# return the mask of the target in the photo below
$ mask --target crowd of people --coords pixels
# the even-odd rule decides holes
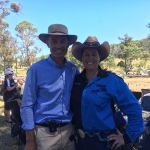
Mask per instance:
[[[86,40],[82,43],[77,41],[77,35],[69,34],[67,26],[60,24],[51,24],[48,29],[48,33],[43,33],[39,35],[39,39],[49,47],[50,53],[48,58],[39,61],[31,65],[27,72],[25,85],[21,80],[15,83],[13,79],[13,71],[10,67],[5,70],[5,76],[4,87],[5,91],[3,96],[5,104],[5,116],[9,122],[9,111],[11,110],[14,118],[20,122],[22,127],[26,133],[26,139],[25,150],[105,150],[124,150],[136,148],[138,141],[144,130],[144,124],[142,116],[142,108],[139,102],[130,90],[126,83],[116,74],[101,67],[101,62],[105,60],[109,55],[110,51],[110,47],[107,41],[100,43],[96,36],[88,36]],[[83,69],[80,73],[76,65],[67,60],[65,56],[70,45],[72,45],[71,49],[73,57],[79,61],[83,64]],[[19,83],[22,90],[17,90]],[[124,119],[124,114],[127,119]]]

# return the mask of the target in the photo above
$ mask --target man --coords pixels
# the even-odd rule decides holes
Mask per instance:
[[[70,112],[70,93],[75,75],[78,73],[77,67],[73,64],[65,59],[65,56],[67,52],[68,47],[76,41],[77,37],[76,35],[69,35],[67,27],[61,24],[54,24],[49,26],[48,30],[48,34],[40,34],[39,39],[46,44],[50,49],[51,54],[48,58],[40,61],[32,65],[28,71],[25,85],[24,90],[22,103],[21,110],[21,114],[23,122],[23,127],[26,131],[26,141],[25,150],[70,150],[74,149],[74,143],[70,139],[72,132],[72,127],[70,123],[72,118],[72,114]]]
[[[17,94],[17,89],[16,89],[18,85],[15,82],[13,78],[13,73],[14,75],[12,68],[6,68],[4,73],[5,73],[4,87],[3,97],[4,101],[4,112],[6,119],[7,122],[11,122],[12,121],[11,119],[13,119],[16,123],[20,121],[21,120],[20,116],[19,107],[17,103],[17,102],[19,99],[20,98],[18,92]],[[10,110],[12,114],[12,118],[10,119]]]

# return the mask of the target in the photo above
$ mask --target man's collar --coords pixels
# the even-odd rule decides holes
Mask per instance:
[[[56,66],[59,67],[60,67],[53,59],[50,54],[47,59],[51,64]],[[66,66],[68,62],[68,61],[65,57],[64,60],[64,65],[62,66]]]

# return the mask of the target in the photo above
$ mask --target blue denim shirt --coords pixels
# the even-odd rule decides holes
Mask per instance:
[[[72,115],[70,111],[70,95],[75,75],[79,72],[76,66],[70,62],[66,60],[66,61],[63,67],[59,67],[52,59],[51,57],[48,58],[40,61],[32,65],[28,71],[25,84],[22,103],[21,110],[21,117],[23,121],[23,125],[22,125],[25,130],[29,130],[34,128],[35,124],[36,123],[40,123],[49,121],[66,122],[70,122],[72,118]]]
[[[122,79],[113,73],[109,73],[107,77],[103,78],[98,77],[94,77],[93,80],[88,83],[83,91],[81,108],[82,108],[81,112],[83,128],[87,131],[90,132],[98,132],[111,130],[115,128],[115,124],[112,111],[111,104],[112,99],[115,101],[121,110],[123,112],[127,115],[128,119],[128,123],[126,128],[126,132],[129,137],[132,141],[134,141],[139,137],[143,130],[143,126],[142,111],[141,107],[138,101],[129,89]]]

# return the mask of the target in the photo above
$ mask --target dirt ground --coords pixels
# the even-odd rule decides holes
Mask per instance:
[[[10,125],[10,123],[6,123],[5,120],[3,110],[3,102],[4,101],[0,100],[0,150],[23,150],[23,147],[18,144],[18,139],[16,138],[11,137],[10,130],[11,123]]]

